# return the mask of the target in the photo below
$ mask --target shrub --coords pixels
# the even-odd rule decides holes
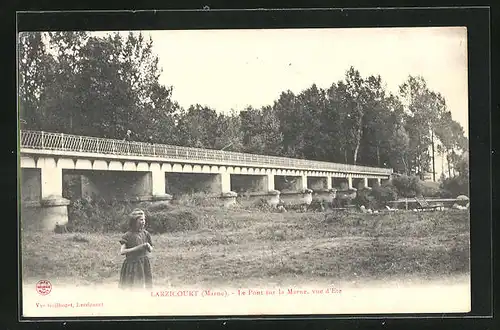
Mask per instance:
[[[173,232],[193,230],[199,229],[200,225],[200,215],[193,211],[189,210],[172,210],[170,211],[158,211],[148,212],[147,217],[148,229],[151,233],[158,234],[169,232]]]
[[[418,184],[420,184],[420,189],[422,196],[427,197],[441,197],[442,190],[440,188],[439,184],[436,182],[422,182],[422,181]]]
[[[127,202],[120,202],[114,201],[110,202],[99,199],[93,200],[83,198],[72,201],[68,208],[68,223],[67,227],[69,231],[78,232],[99,232],[120,231],[127,222],[127,216],[133,208],[133,205]]]
[[[69,207],[69,221],[67,227],[70,232],[123,232],[128,230],[128,216],[133,209],[138,207],[144,210],[146,214],[147,229],[153,233],[158,234],[169,232],[173,232],[195,230],[202,228],[221,228],[229,225],[235,227],[237,223],[221,215],[222,211],[217,207],[218,216],[204,214],[209,208],[200,209],[200,207],[186,207],[180,206],[172,207],[167,204],[162,204],[160,208],[157,203],[144,202],[140,203],[118,202],[107,202],[103,200],[77,199],[79,200],[72,201]]]
[[[355,198],[351,192],[342,191],[338,191],[336,195],[336,197],[333,203],[335,207],[341,207],[341,208],[350,206]]]
[[[273,208],[265,198],[261,198],[251,203],[250,208],[256,209],[260,211],[271,211],[275,209]]]
[[[204,192],[197,192],[199,193],[187,194],[183,194],[178,196],[174,201],[175,204],[183,206],[194,207],[209,207],[217,205],[218,199],[213,196],[208,194]]]
[[[79,175],[72,175],[65,174],[63,177],[62,196],[70,200],[76,199],[81,197],[81,190],[79,191],[78,187],[81,187],[81,176]]]
[[[353,201],[357,206],[361,206],[363,205],[367,208],[374,209],[378,208],[378,204],[376,199],[375,198],[372,193],[372,190],[364,188],[358,190],[356,196]]]
[[[409,197],[409,198],[418,196],[422,194],[422,188],[419,177],[415,176],[400,175],[396,177],[392,178],[392,183],[397,190],[399,196],[404,197]]]
[[[440,185],[442,192],[443,197],[447,197],[454,198],[461,195],[469,196],[469,182],[465,178],[461,176],[451,178],[447,178],[442,181]]]
[[[380,207],[384,206],[387,202],[392,201],[394,201],[398,199],[398,193],[396,188],[391,182],[387,182],[382,185],[374,187],[372,190],[372,194],[375,199],[377,202],[379,207]]]

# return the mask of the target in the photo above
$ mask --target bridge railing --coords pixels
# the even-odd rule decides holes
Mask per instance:
[[[316,170],[325,170],[348,172],[356,172],[388,175],[392,173],[392,169],[335,163],[281,157],[251,154],[217,150],[148,143],[84,136],[38,131],[32,131],[22,130],[20,136],[21,148],[68,151],[133,156],[142,156],[197,161],[215,161],[229,164],[240,163],[251,165],[265,165],[299,168],[304,168]]]

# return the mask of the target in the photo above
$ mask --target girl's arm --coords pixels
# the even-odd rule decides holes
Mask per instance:
[[[145,248],[147,243],[143,243],[145,244],[138,245],[132,248],[127,249],[125,244],[123,244],[121,245],[120,254],[123,255],[140,250],[141,249]]]
[[[146,236],[148,245],[147,246],[148,251],[151,252],[152,252],[153,248],[153,245],[150,233],[146,231]]]

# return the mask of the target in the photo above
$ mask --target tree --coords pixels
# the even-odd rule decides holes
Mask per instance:
[[[367,165],[380,166],[387,162],[386,149],[388,145],[383,142],[388,140],[390,136],[390,109],[392,100],[387,99],[385,90],[382,84],[382,80],[380,76],[370,76],[365,81],[365,88],[366,98],[364,106],[364,119],[362,127],[363,131],[360,148],[362,152],[361,162]]]
[[[191,147],[216,149],[216,147],[218,116],[215,110],[207,107],[198,104],[190,106],[187,110],[182,110],[179,116],[177,128],[178,130],[178,139],[177,144]]]
[[[423,77],[417,77],[409,76],[406,82],[400,86],[400,94],[406,106],[406,128],[410,136],[410,146],[411,168],[412,172],[419,175],[422,180],[425,172],[429,171],[431,158],[429,154],[429,149],[433,143],[433,135],[436,130],[436,126],[445,107],[444,100],[440,95],[429,90]]]
[[[177,133],[176,120],[181,111],[181,108],[177,102],[171,100],[172,90],[171,89],[157,83],[151,87],[151,104],[145,106],[146,114],[149,119],[147,122],[147,132],[152,138],[152,142],[159,143],[174,144],[178,142]],[[125,129],[125,125],[122,125]]]
[[[258,110],[248,106],[244,111],[240,112],[240,116],[243,139],[243,151],[251,153],[260,153],[270,155],[280,155],[282,152],[283,136],[280,131],[280,123],[273,108],[269,106],[267,106]]]
[[[50,69],[53,65],[52,57],[47,53],[46,47],[43,41],[43,34],[39,32],[33,33],[24,33],[19,33],[18,46],[18,54],[19,62],[18,79],[19,109],[20,117],[23,121],[27,129],[40,129],[44,118],[43,114],[39,111],[40,105],[40,97],[47,83],[47,79]]]
[[[354,145],[353,163],[356,164],[361,143],[363,128],[363,120],[366,102],[366,89],[364,85],[364,81],[361,77],[359,72],[352,67],[346,72],[346,82],[347,102],[349,103],[350,113],[348,114],[348,118],[352,118],[351,125],[350,135],[353,141]]]
[[[282,154],[283,150],[283,135],[280,131],[280,123],[276,115],[276,114],[271,106],[266,106],[261,109],[262,119],[262,128],[261,133],[263,141],[264,141],[265,149],[261,150],[261,152],[265,151],[264,152],[269,155],[277,156]]]
[[[79,134],[86,132],[80,129],[90,122],[85,115],[89,112],[85,107],[84,96],[87,86],[81,84],[84,80],[82,79],[83,69],[83,52],[90,38],[86,32],[51,32],[46,35],[47,44],[50,49],[52,64],[48,73],[47,71],[47,83],[43,91],[39,110],[45,118],[51,118],[43,124],[45,130]],[[91,134],[96,132],[87,132]]]
[[[219,114],[217,121],[217,131],[216,135],[215,148],[221,150],[233,151],[237,152],[241,152],[243,148],[243,135],[241,121],[239,115],[235,111],[231,111],[230,115]]]
[[[345,133],[345,127],[343,124],[346,116],[346,112],[344,107],[345,103],[344,99],[345,97],[338,85],[334,83],[330,87],[326,92],[326,102],[322,118],[321,139],[325,152],[323,155],[323,159],[328,161],[348,163],[347,154],[347,137]]]
[[[302,135],[304,123],[303,113],[301,108],[294,93],[290,91],[285,91],[279,96],[278,100],[274,102],[273,109],[277,118],[278,118],[280,125],[280,130],[282,134],[283,144],[283,148],[282,155],[289,157],[304,158],[303,150],[305,141],[302,139]]]
[[[243,149],[245,152],[254,153],[258,152],[264,149],[264,142],[260,139],[260,135],[262,126],[262,115],[259,110],[249,106],[244,110],[239,113],[240,123],[241,123],[242,135]]]
[[[441,150],[446,159],[447,163],[448,176],[451,177],[455,175],[455,168],[457,168],[460,160],[460,154],[468,151],[468,140],[464,135],[464,130],[460,124],[452,119],[451,112],[445,110],[441,115],[436,125],[436,135],[441,142]]]

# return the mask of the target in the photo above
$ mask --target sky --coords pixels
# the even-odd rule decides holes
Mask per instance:
[[[380,75],[388,90],[397,94],[399,86],[411,75],[424,77],[430,89],[440,93],[444,96],[454,119],[460,123],[468,136],[467,32],[465,27],[426,27],[422,28],[357,28],[313,29],[185,30],[140,31],[146,35],[152,36],[154,51],[159,57],[159,66],[164,70],[159,80],[163,84],[173,87],[173,99],[186,108],[195,103],[208,106],[222,112],[227,112],[233,109],[239,111],[250,105],[257,108],[266,105],[272,105],[282,92],[288,90],[298,93],[314,84],[321,88],[328,88],[332,83],[343,79],[347,70],[352,66],[359,70],[362,76]]]

